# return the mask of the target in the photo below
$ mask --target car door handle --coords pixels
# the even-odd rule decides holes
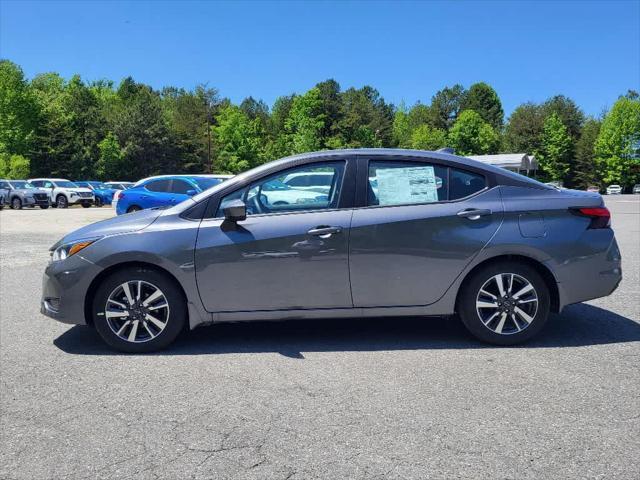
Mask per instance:
[[[341,233],[342,228],[337,226],[319,226],[309,230],[307,233],[314,236],[319,236],[325,238],[333,234]]]
[[[492,214],[492,211],[489,209],[465,209],[457,213],[457,217],[466,218],[470,220],[477,220],[483,216],[487,216]]]

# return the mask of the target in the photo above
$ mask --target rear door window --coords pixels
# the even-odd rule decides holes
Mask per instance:
[[[390,206],[395,205],[420,204],[431,203],[448,200],[447,167],[421,162],[369,161],[367,193],[368,205]]]
[[[150,191],[157,192],[169,192],[170,188],[171,180],[166,179],[160,180],[153,181],[145,185],[145,189]]]
[[[173,179],[173,181],[170,192],[180,194],[186,194],[190,190],[195,190],[195,187],[192,186],[187,182],[183,180],[179,179]]]
[[[449,200],[454,200],[466,197],[483,190],[486,186],[486,180],[484,176],[471,172],[454,168],[450,168]]]

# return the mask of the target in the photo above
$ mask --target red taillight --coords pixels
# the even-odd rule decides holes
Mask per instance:
[[[610,223],[611,215],[609,210],[605,207],[586,207],[584,208],[577,208],[571,209],[572,212],[578,215],[586,217],[591,218],[591,223],[588,228],[593,229],[599,229],[606,228],[610,227]]]
[[[120,190],[118,190],[114,195],[114,200],[117,201],[122,198],[124,198],[124,193]]]

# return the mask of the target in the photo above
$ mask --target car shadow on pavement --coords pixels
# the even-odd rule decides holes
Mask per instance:
[[[457,318],[386,318],[303,320],[299,321],[230,323],[198,328],[183,335],[170,348],[151,355],[183,355],[276,352],[288,357],[304,359],[303,352],[409,350],[491,348],[502,348],[480,343],[470,336]],[[516,348],[552,348],[585,346],[640,341],[640,323],[607,310],[585,304],[578,304],[566,308],[561,315],[552,315],[542,333],[532,341]],[[74,326],[53,341],[56,346],[67,353],[85,355],[101,355],[118,354],[106,346],[92,327]]]

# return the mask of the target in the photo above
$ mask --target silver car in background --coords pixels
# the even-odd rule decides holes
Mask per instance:
[[[165,210],[146,210],[99,222],[71,233],[51,247],[52,259],[44,274],[41,312],[65,323],[93,325],[108,345],[126,352],[147,352],[168,346],[187,325],[191,328],[218,322],[307,318],[398,316],[447,316],[457,313],[473,336],[492,344],[509,345],[529,340],[542,329],[551,311],[560,312],[566,305],[611,294],[621,281],[621,257],[601,195],[550,187],[526,177],[448,153],[405,150],[365,149],[328,151],[298,155],[262,165]],[[298,177],[315,175],[322,180],[323,195],[308,196],[309,187],[286,203],[271,202],[268,187]]]
[[[37,188],[25,180],[12,180],[0,179],[0,197],[2,197],[2,202],[7,204],[13,209],[18,210],[24,207],[33,207],[38,206],[43,209],[50,207],[49,193],[45,190]]]

